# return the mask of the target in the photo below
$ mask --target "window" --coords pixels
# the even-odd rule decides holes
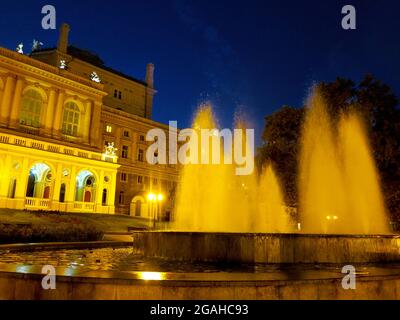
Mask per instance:
[[[124,193],[122,190],[119,194],[119,204],[122,205],[123,205],[125,201],[124,202],[125,196],[124,198]]]
[[[139,149],[138,152],[138,160],[139,162],[143,162],[144,160],[144,151],[141,149]]]
[[[63,133],[67,135],[73,136],[77,136],[78,134],[78,130],[80,118],[80,112],[78,106],[73,102],[69,102],[65,105],[64,112],[62,130]]]
[[[107,204],[107,189],[103,189],[102,198],[102,206],[106,206]]]
[[[158,185],[158,181],[157,178],[153,178],[153,184],[154,186]]]
[[[137,200],[135,204],[135,215],[136,217],[140,217],[141,215],[141,204],[142,204],[140,200]]]
[[[143,176],[137,176],[137,184],[142,184],[143,182]]]
[[[140,141],[143,142],[145,141],[145,136],[144,135],[140,135],[139,138]]]
[[[113,129],[111,125],[106,125],[106,132],[108,133],[112,133]]]
[[[42,108],[43,103],[43,99],[40,93],[35,90],[31,89],[26,91],[22,98],[20,116],[20,124],[37,128],[41,127],[40,126],[40,119]]]
[[[122,152],[121,157],[125,159],[129,158],[128,157],[128,146],[123,146],[122,148]]]
[[[59,197],[59,201],[60,203],[64,203],[65,201],[66,188],[66,184],[64,183],[62,184],[61,184]]]
[[[87,178],[86,181],[86,187],[93,187],[94,183],[94,178],[91,176]]]
[[[129,138],[130,136],[130,132],[128,130],[124,130],[123,135],[124,137]]]
[[[125,173],[121,173],[120,180],[122,182],[127,182],[127,174]]]
[[[122,92],[116,89],[114,91],[114,98],[121,100],[122,100]]]

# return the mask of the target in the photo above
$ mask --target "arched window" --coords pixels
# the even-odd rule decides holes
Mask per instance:
[[[43,199],[50,199],[50,190],[51,192],[50,186],[46,186],[44,189],[43,195]]]
[[[137,200],[136,202],[135,211],[135,216],[140,217],[141,215],[141,207],[142,203],[141,200]]]
[[[73,136],[77,136],[78,134],[78,130],[80,119],[80,111],[76,103],[72,102],[69,102],[65,105],[64,112],[62,128],[62,132],[67,135]]]
[[[26,195],[26,197],[31,198],[33,198],[34,197],[36,181],[37,180],[36,177],[32,171],[31,169],[28,180]]]
[[[59,201],[60,203],[64,203],[65,201],[66,186],[64,182],[63,184],[61,184],[60,190]]]
[[[40,120],[43,103],[43,99],[40,93],[33,89],[29,89],[24,93],[21,104],[20,119],[20,124],[37,128],[41,127],[40,126]]]
[[[119,194],[119,204],[122,205],[123,205],[125,201],[124,199],[125,199],[124,193],[122,190]]]
[[[102,198],[102,205],[105,206],[107,205],[107,189],[103,189]]]

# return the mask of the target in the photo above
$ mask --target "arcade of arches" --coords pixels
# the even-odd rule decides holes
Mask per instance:
[[[0,150],[0,207],[16,209],[42,210],[72,212],[91,212],[111,214],[115,212],[114,206],[115,196],[115,184],[118,165],[116,163],[83,158],[79,158],[63,154],[55,154],[44,151],[17,146],[9,145],[9,150]]]

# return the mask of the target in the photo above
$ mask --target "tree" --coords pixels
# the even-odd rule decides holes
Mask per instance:
[[[394,220],[400,221],[400,118],[399,101],[390,88],[370,75],[366,75],[358,85],[348,79],[338,78],[334,81],[329,83],[321,82],[318,86],[323,96],[332,119],[336,121],[343,112],[353,108],[362,114],[366,123],[373,153],[381,177],[386,203]],[[266,122],[262,138],[264,143],[258,151],[257,159],[259,167],[266,161],[272,162],[282,181],[288,203],[292,205],[297,203],[297,179],[299,142],[305,111],[304,107],[296,108],[284,106],[280,110],[265,118]]]
[[[281,182],[282,186],[285,191],[286,200],[288,204],[294,206],[297,202],[297,185],[295,177],[297,174],[297,160],[299,149],[299,144],[300,132],[304,114],[304,108],[297,109],[285,105],[283,108],[271,115],[266,117],[266,125],[262,137],[264,144],[258,151],[257,163],[260,168],[266,162],[271,163],[277,172]]]

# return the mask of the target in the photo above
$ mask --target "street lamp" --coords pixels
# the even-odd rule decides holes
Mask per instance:
[[[151,209],[151,215],[153,219],[153,229],[155,229],[156,225],[156,221],[158,217],[158,211],[160,211],[160,207],[162,200],[163,202],[164,197],[161,193],[157,194],[151,193],[148,194],[148,199],[150,203]],[[157,205],[156,209],[155,211],[154,205]],[[157,212],[157,216],[156,214]]]

